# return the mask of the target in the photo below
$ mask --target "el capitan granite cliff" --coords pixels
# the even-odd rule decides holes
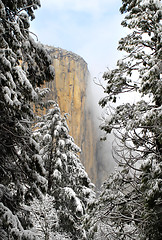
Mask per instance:
[[[76,54],[63,49],[47,46],[46,47],[52,59],[52,63],[55,69],[55,80],[51,82],[45,83],[44,87],[46,87],[51,90],[47,97],[49,99],[55,100],[59,105],[62,115],[67,113],[67,122],[70,130],[70,134],[74,139],[76,144],[80,147],[82,151],[80,157],[83,164],[92,181],[96,184],[97,178],[98,180],[96,153],[96,133],[94,125],[92,113],[88,98],[89,97],[87,92],[90,76],[86,61],[82,58]]]

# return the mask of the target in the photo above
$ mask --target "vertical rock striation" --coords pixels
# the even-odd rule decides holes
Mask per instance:
[[[88,83],[90,76],[87,65],[83,58],[71,52],[58,48],[48,46],[47,49],[52,59],[55,70],[55,81],[46,83],[44,87],[48,87],[51,91],[48,98],[57,101],[61,110],[62,114],[67,114],[68,119],[67,120],[70,131],[70,135],[74,138],[75,142],[82,150],[80,158],[85,167],[85,168],[91,179],[95,184],[97,180],[97,176],[96,149],[96,136],[95,132],[94,125],[87,93]]]

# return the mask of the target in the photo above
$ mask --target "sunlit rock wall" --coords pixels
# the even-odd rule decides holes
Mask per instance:
[[[70,134],[74,139],[76,144],[80,147],[82,151],[80,157],[84,165],[86,170],[90,177],[95,184],[97,180],[96,145],[96,134],[94,126],[90,103],[89,102],[89,96],[87,90],[89,80],[90,76],[88,69],[87,64],[81,57],[71,52],[58,48],[50,47],[46,47],[50,54],[52,58],[53,65],[55,69],[55,79],[53,82],[47,83],[45,87],[52,89],[47,99],[53,99],[57,101],[61,110],[62,114],[67,113],[68,118],[67,122],[70,130]]]

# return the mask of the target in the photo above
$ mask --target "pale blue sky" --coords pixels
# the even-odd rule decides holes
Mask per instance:
[[[114,67],[117,60],[121,54],[117,50],[118,42],[125,30],[120,25],[122,17],[119,11],[121,4],[121,0],[41,0],[42,7],[35,12],[36,18],[31,24],[31,29],[38,37],[40,42],[57,47],[60,47],[78,54],[84,58],[88,64],[89,69],[93,77],[98,77],[100,73],[105,71],[107,67]]]

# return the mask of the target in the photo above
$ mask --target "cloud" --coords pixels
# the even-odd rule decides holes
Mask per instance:
[[[43,2],[42,0],[42,5],[44,8],[48,8],[50,10],[54,9],[63,11],[64,10],[68,11],[69,10],[79,12],[79,11],[84,12],[88,12],[92,14],[101,14],[106,11],[114,5],[114,6],[120,2],[122,1],[120,0],[44,0]]]

